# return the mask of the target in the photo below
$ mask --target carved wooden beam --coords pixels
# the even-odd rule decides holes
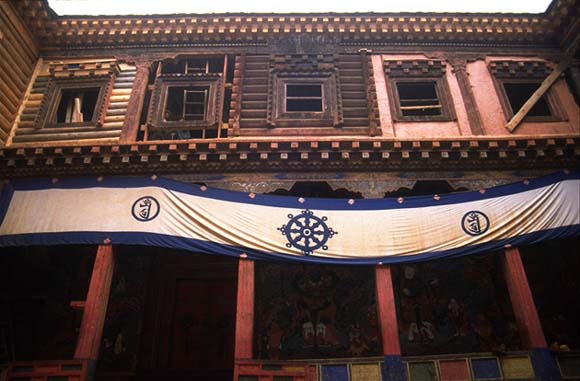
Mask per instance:
[[[521,122],[528,113],[534,106],[537,102],[548,90],[556,81],[564,70],[568,67],[569,63],[569,59],[563,59],[554,70],[543,82],[540,86],[531,96],[505,126],[508,131],[513,132]]]

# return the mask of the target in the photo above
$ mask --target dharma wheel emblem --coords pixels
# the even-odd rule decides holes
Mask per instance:
[[[289,222],[278,229],[288,239],[287,248],[294,247],[300,250],[306,255],[310,255],[316,250],[322,248],[324,251],[328,249],[326,242],[336,234],[339,234],[326,224],[327,216],[319,217],[314,215],[312,211],[308,210],[303,210],[300,215],[294,216],[288,213]]]
[[[132,210],[132,214],[135,219],[142,222],[152,221],[159,214],[160,208],[159,202],[154,198],[150,196],[145,196],[138,199],[133,203]]]
[[[465,233],[472,236],[476,236],[480,235],[484,233],[489,229],[490,223],[489,219],[484,213],[477,211],[469,211],[463,216],[462,221],[462,227]]]

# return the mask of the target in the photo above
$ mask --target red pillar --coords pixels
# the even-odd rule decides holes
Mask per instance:
[[[391,267],[387,265],[380,265],[375,268],[376,286],[376,292],[379,324],[381,332],[384,360],[381,371],[383,381],[402,381],[406,380],[405,368],[402,361],[395,301],[391,270]]]
[[[542,328],[522,261],[518,247],[506,249],[504,258],[505,264],[505,277],[518,328],[524,349],[547,348],[547,343]]]
[[[377,266],[375,271],[376,275],[377,301],[379,323],[381,331],[383,350],[383,355],[401,355],[397,320],[391,270],[390,266]]]
[[[237,300],[236,323],[235,348],[235,360],[246,359],[251,359],[253,355],[254,302],[254,272],[255,264],[253,260],[245,259],[239,259],[238,282]]]
[[[547,347],[547,344],[529,285],[521,257],[520,252],[518,248],[509,248],[505,250],[504,261],[504,267],[505,277],[520,336],[524,349],[530,350],[531,358],[535,374],[535,379],[541,381],[555,381],[561,379],[560,372],[553,355]]]
[[[88,379],[92,378],[99,354],[110,291],[114,271],[115,263],[112,245],[99,245],[96,256],[85,305],[83,315],[74,357],[77,359],[88,360],[89,366],[89,372]]]

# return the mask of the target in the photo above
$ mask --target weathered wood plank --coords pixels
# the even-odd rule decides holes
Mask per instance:
[[[0,12],[1,17],[4,18],[4,22],[10,22],[10,23],[16,32],[16,34],[20,39],[20,44],[27,48],[26,54],[30,57],[30,62],[33,63],[35,62],[38,56],[38,49],[34,40],[28,29],[24,25],[20,18],[13,9],[10,2],[0,1],[0,9],[2,9],[2,12]],[[16,24],[9,20],[17,20],[20,21]]]
[[[113,130],[102,131],[96,132],[87,132],[65,133],[25,135],[18,135],[14,136],[13,140],[15,143],[36,142],[62,141],[67,140],[80,140],[95,139],[118,138],[121,133],[121,129],[120,128]]]

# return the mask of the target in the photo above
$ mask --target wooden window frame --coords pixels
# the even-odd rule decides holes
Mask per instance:
[[[388,78],[388,83],[387,88],[392,116],[393,120],[400,122],[417,122],[440,121],[452,121],[456,120],[455,110],[453,104],[450,91],[445,76],[434,77],[430,76],[422,77],[406,77],[398,76]],[[429,82],[434,83],[438,99],[441,106],[441,115],[420,115],[404,116],[401,107],[399,93],[397,84],[402,83],[424,83]]]
[[[44,104],[37,124],[37,128],[88,127],[101,127],[103,122],[105,106],[110,97],[111,83],[111,78],[101,79],[52,79],[44,99],[50,100]],[[93,88],[100,88],[92,118],[88,121],[67,123],[58,123],[56,119],[59,106],[62,99],[63,91],[69,91],[74,90],[83,91],[83,89],[90,89]]]
[[[341,108],[338,107],[337,80],[335,72],[321,73],[272,73],[272,82],[273,90],[270,96],[271,102],[269,106],[268,122],[271,127],[296,128],[307,127],[342,127],[342,121]],[[321,85],[322,93],[322,111],[286,111],[286,93],[287,85],[312,85],[317,84]]]
[[[209,73],[207,74],[183,74],[173,75],[169,74],[158,77],[155,84],[155,88],[152,99],[152,112],[149,117],[148,126],[149,130],[153,131],[182,130],[201,130],[213,127],[219,123],[220,117],[219,101],[221,96],[220,92],[222,80],[222,73]],[[204,120],[173,121],[164,121],[164,113],[166,108],[169,89],[172,87],[206,87],[209,89],[207,99],[207,103]]]
[[[505,89],[504,84],[536,84],[539,86],[543,81],[542,79],[534,78],[498,78],[494,76],[494,85],[500,101],[501,106],[508,121],[514,116],[516,111],[513,110],[509,98]],[[523,120],[523,122],[561,122],[566,120],[565,115],[558,101],[558,98],[552,88],[549,88],[543,96],[552,115],[548,116],[534,116],[526,115]]]

